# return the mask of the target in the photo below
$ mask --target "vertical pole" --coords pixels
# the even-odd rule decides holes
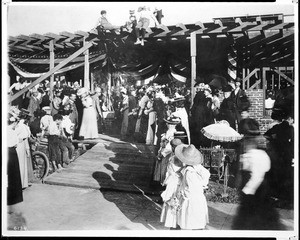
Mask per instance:
[[[94,81],[95,83],[94,78],[94,74],[91,73],[90,75],[91,77],[91,90],[93,93],[94,89]]]
[[[265,85],[267,84],[266,77],[266,68],[262,68],[262,83],[263,87],[262,85],[263,89],[263,116],[267,115],[266,114],[265,107],[266,91],[267,86]]]
[[[49,43],[50,60],[50,72],[54,67],[54,40],[51,40]],[[54,74],[55,73],[51,74],[50,79],[50,99],[53,99],[53,95],[54,81]]]
[[[190,40],[191,62],[191,99],[192,101],[191,106],[193,105],[193,101],[195,96],[195,88],[194,86],[196,82],[196,48],[196,33],[192,32],[190,36]]]
[[[107,93],[108,98],[107,101],[107,106],[109,111],[112,111],[112,108],[110,100],[111,100],[111,76],[110,67],[109,58],[107,61],[107,73],[108,71],[107,75],[108,77],[107,88],[108,92]]]
[[[89,49],[87,49],[84,53],[85,58],[84,63],[84,87],[89,90],[90,90],[90,84],[89,80],[90,82],[89,75]],[[84,39],[84,45],[86,45],[86,42],[87,44],[85,37]]]
[[[278,73],[278,89],[280,89],[281,85],[280,87],[281,83],[280,85],[281,77]],[[280,71],[280,68],[277,69]]]

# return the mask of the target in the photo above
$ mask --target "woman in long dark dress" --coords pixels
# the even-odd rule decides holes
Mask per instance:
[[[208,147],[210,146],[210,141],[201,134],[200,130],[204,127],[214,123],[214,119],[211,107],[212,103],[212,99],[208,97],[206,97],[205,92],[204,90],[200,90],[195,96],[193,106],[191,110],[191,128],[190,130],[191,134],[191,138],[192,144],[193,144],[198,148],[201,144],[201,146]]]
[[[260,134],[259,127],[255,121],[248,120],[244,130],[245,136],[243,140],[245,152],[240,157],[240,162],[241,170],[240,168],[241,184],[239,188],[241,190],[240,197],[240,205],[233,221],[232,229],[237,230],[284,230],[284,228],[280,221],[278,213],[272,204],[269,191],[269,184],[267,180],[268,179],[267,175],[271,167],[271,163],[270,159],[265,151],[258,148],[258,139]]]
[[[8,151],[7,174],[8,178],[7,197],[7,205],[9,206],[14,205],[23,201],[22,189],[22,185],[20,173],[19,163],[18,156],[16,151],[16,147],[18,143],[18,138],[15,129],[19,119],[16,113],[17,111],[12,110],[9,114],[9,125],[7,129],[7,138]]]

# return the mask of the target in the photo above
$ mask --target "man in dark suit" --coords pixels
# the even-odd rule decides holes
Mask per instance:
[[[230,98],[232,99],[234,108],[234,118],[236,122],[237,126],[238,125],[241,119],[241,112],[249,109],[250,105],[250,103],[247,96],[245,91],[244,90],[240,88],[242,79],[238,78],[237,79],[235,83],[235,88],[231,93],[231,94]]]

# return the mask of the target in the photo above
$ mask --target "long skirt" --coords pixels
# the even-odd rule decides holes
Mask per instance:
[[[164,182],[166,174],[169,161],[171,154],[170,154],[165,157],[164,156],[161,160],[157,159],[156,162],[154,171],[153,180],[156,181],[160,182],[162,184]]]
[[[22,187],[22,183],[21,181],[19,165],[18,156],[15,148],[11,146],[8,150],[8,158],[7,173],[8,177],[7,198],[7,205],[11,205],[19,203],[23,201]]]
[[[128,117],[129,109],[126,109],[123,113],[122,123],[121,128],[121,137],[124,138],[126,137],[128,128]]]
[[[152,144],[154,143],[154,139],[156,126],[156,112],[151,112],[149,113],[148,126],[146,138],[146,144]]]
[[[24,188],[28,187],[28,159],[27,161],[28,155],[28,151],[26,143],[27,139],[26,139],[21,142],[17,144],[17,148],[16,149],[18,156],[20,173],[22,185],[23,189]]]
[[[82,121],[80,129],[79,136],[81,136],[85,138],[85,139],[89,139],[98,138],[98,133],[97,118],[96,111],[94,107],[86,107],[88,108],[84,108],[83,113]]]

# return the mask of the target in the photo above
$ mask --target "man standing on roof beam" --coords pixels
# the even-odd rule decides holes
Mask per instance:
[[[139,15],[138,18],[139,19],[135,29],[136,33],[136,37],[137,39],[135,43],[134,43],[135,45],[140,44],[143,46],[144,44],[144,40],[145,34],[150,24],[150,19],[153,19],[156,27],[159,27],[160,25],[158,21],[149,7],[143,6],[141,7],[139,7],[137,12],[138,12]],[[141,39],[140,41],[140,37],[141,35]]]

